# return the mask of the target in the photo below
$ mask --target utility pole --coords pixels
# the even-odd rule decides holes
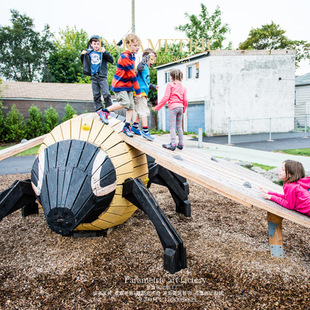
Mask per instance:
[[[135,0],[132,0],[132,33],[135,33]]]

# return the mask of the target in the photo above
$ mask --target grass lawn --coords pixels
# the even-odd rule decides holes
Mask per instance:
[[[268,171],[272,169],[276,168],[276,166],[270,166],[256,163],[252,163],[254,167],[260,167],[260,168],[265,170]]]
[[[39,146],[36,146],[30,149],[24,151],[20,153],[15,155],[16,156],[25,156],[36,155],[41,145],[37,145]]]
[[[290,149],[278,151],[279,152],[287,154],[303,156],[310,156],[310,148],[305,148],[301,149]]]
[[[36,155],[40,147],[40,145],[38,146],[36,146],[30,149],[24,151],[18,154],[17,154],[13,156],[25,156]],[[7,148],[14,145],[13,143],[12,145],[0,146],[0,150]]]

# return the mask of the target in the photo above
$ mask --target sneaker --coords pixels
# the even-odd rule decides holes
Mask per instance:
[[[103,110],[98,110],[97,112],[101,120],[104,124],[109,124],[107,113],[102,111]]]
[[[162,146],[167,149],[174,151],[176,148],[176,146],[171,144],[172,143],[168,144],[163,144]]]
[[[137,135],[141,135],[141,132],[139,128],[132,126],[131,129],[132,132]]]
[[[131,127],[124,127],[122,131],[122,132],[128,136],[129,137],[133,137],[133,133],[130,128]]]
[[[149,132],[147,132],[147,133],[143,131],[141,133],[143,137],[150,141],[153,141],[154,140],[154,136],[153,138]]]
[[[183,144],[178,144],[177,147],[178,149],[182,150],[184,146]]]

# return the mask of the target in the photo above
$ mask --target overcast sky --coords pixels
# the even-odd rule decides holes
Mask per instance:
[[[208,9],[209,13],[213,13],[218,4],[222,12],[222,22],[229,25],[231,32],[227,37],[233,44],[233,48],[237,48],[240,42],[244,41],[247,37],[251,28],[256,28],[273,21],[286,31],[286,35],[289,39],[310,41],[310,0],[262,0],[258,1],[240,0],[162,0],[151,1],[143,0],[135,0],[136,32],[144,43],[150,38],[154,44],[160,39],[178,39],[185,38],[184,34],[173,29],[177,26],[186,22],[184,13],[199,14],[201,10],[200,3],[204,3]],[[131,0],[94,0],[90,1],[72,0],[12,0],[1,2],[0,19],[0,26],[10,25],[11,9],[16,9],[21,13],[33,18],[37,31],[42,30],[45,24],[49,25],[53,33],[57,34],[59,29],[63,29],[67,26],[71,27],[75,26],[79,29],[84,29],[89,35],[97,34],[110,41],[119,41],[131,28]],[[310,72],[308,61],[303,63],[301,68],[295,72],[299,75]]]

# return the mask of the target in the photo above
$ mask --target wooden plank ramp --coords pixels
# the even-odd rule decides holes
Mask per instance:
[[[46,134],[27,141],[23,143],[20,143],[11,147],[4,149],[0,151],[0,161],[20,153],[31,148],[41,144],[44,140],[47,135],[48,134]]]
[[[231,199],[245,206],[254,206],[267,211],[268,228],[270,248],[272,256],[283,257],[282,230],[282,218],[310,228],[310,217],[302,214],[295,211],[289,210],[269,200],[265,200],[261,195],[260,187],[274,191],[283,193],[282,187],[275,184],[261,175],[250,170],[228,161],[210,156],[195,148],[185,148],[181,150],[170,151],[163,148],[161,144],[156,139],[151,142],[143,138],[136,135],[132,138],[122,134],[126,143],[142,151],[155,159],[157,163],[170,170],[182,176],[215,192]]]

